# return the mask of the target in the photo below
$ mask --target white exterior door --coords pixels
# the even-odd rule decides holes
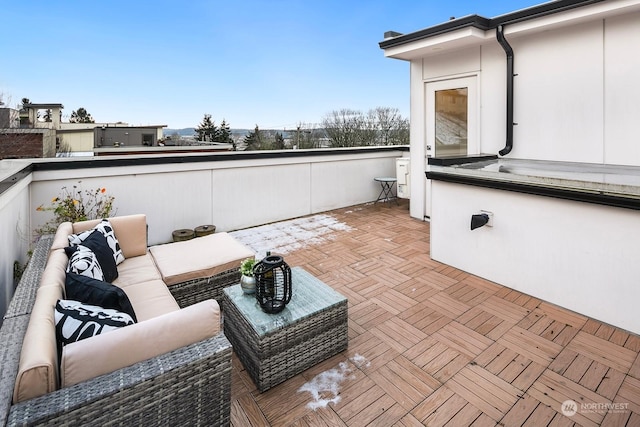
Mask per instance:
[[[478,111],[477,76],[464,77],[430,82],[425,83],[426,116],[425,128],[425,164],[429,157],[464,156],[468,154],[479,154],[478,127]],[[427,180],[425,200],[425,213],[426,217],[431,217],[431,181]],[[429,169],[427,163],[424,168]]]

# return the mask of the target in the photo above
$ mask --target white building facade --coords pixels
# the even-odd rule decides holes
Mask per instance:
[[[504,285],[637,333],[640,329],[640,317],[634,313],[640,296],[640,138],[637,127],[640,110],[640,53],[640,0],[558,0],[491,19],[473,15],[405,35],[392,34],[379,44],[387,57],[410,61],[411,113],[411,216],[431,220],[431,252],[432,258]],[[491,223],[471,231],[470,217],[483,211],[491,213]]]

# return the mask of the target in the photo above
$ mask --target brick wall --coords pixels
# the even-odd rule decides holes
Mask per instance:
[[[9,158],[36,158],[43,157],[43,133],[22,133],[6,132],[0,129],[0,159]]]

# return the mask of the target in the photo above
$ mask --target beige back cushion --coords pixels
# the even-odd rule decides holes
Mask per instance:
[[[220,331],[220,307],[214,299],[204,301],[176,311],[97,336],[66,345],[63,350],[61,365],[61,386],[66,387],[137,363],[214,336]]]
[[[35,302],[23,343],[13,397],[14,403],[24,401],[54,391],[58,388],[58,362],[55,329],[54,310],[57,300],[62,298],[62,286],[43,286],[38,289]]]
[[[147,254],[147,232],[146,215],[142,214],[137,215],[117,216],[109,219],[114,231],[116,237],[119,242],[125,258]],[[101,220],[97,219],[74,223],[73,226],[73,233],[77,234],[95,227]]]
[[[54,237],[51,248],[53,250],[58,249],[62,249],[69,246],[68,236],[73,233],[73,227],[71,222],[62,222],[58,227]]]
[[[48,260],[40,280],[40,287],[51,286],[56,286],[61,288],[61,292],[64,296],[66,272],[68,262],[68,258],[64,250],[65,249],[52,249],[49,254]]]

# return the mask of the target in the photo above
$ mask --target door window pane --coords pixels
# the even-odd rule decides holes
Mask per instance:
[[[435,132],[436,156],[466,155],[468,151],[467,145],[468,111],[467,113],[468,99],[468,88],[464,88],[441,90],[435,91]]]

